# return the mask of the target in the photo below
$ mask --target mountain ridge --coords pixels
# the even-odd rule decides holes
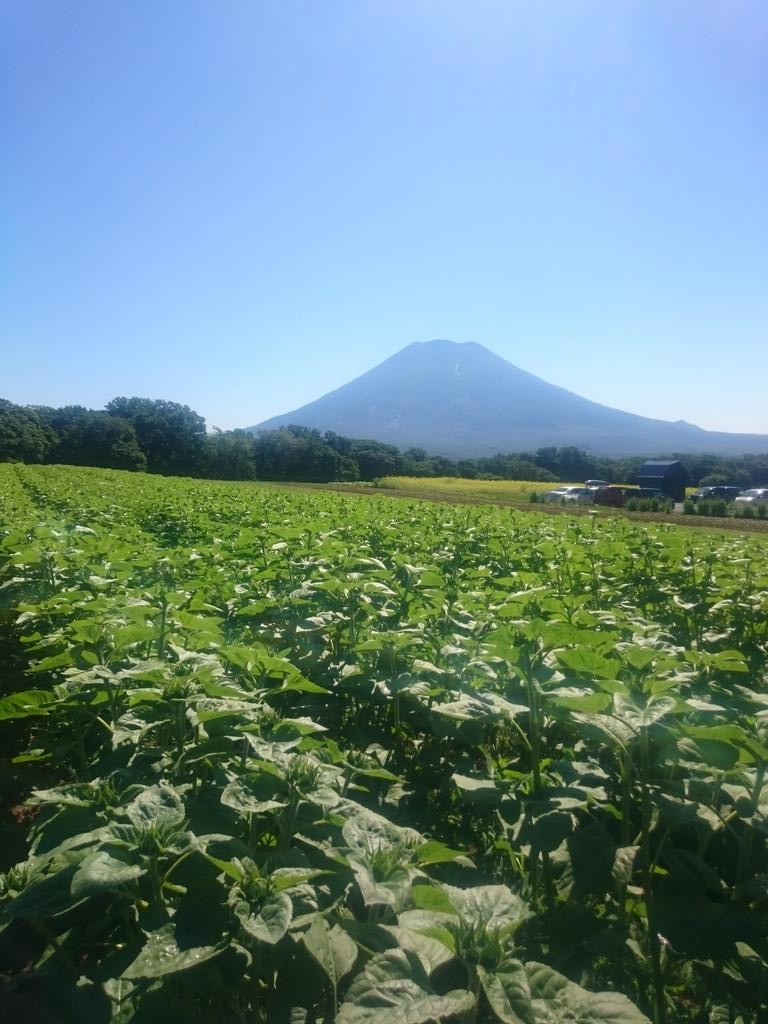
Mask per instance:
[[[667,452],[738,454],[768,451],[768,435],[713,432],[684,421],[665,421],[619,410],[585,398],[523,370],[478,343],[437,340],[412,343],[359,376],[307,404],[246,429],[255,432],[295,423],[352,437],[365,437],[406,448],[417,447],[452,458],[473,457],[571,444],[595,455],[634,455]]]

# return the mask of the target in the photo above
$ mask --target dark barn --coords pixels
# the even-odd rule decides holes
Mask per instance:
[[[635,477],[636,484],[643,490],[651,490],[658,491],[677,502],[683,501],[685,497],[685,488],[687,480],[687,472],[680,460],[656,460],[646,462],[640,469]]]

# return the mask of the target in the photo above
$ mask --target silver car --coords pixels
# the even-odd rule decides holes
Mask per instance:
[[[768,488],[753,488],[745,491],[734,499],[735,504],[741,503],[745,504],[760,503],[764,502],[768,504]]]
[[[547,502],[560,503],[562,502],[571,503],[577,502],[584,503],[591,501],[591,493],[588,487],[571,486],[550,491],[546,493],[545,498]]]

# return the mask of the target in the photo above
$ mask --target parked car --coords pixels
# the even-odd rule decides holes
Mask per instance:
[[[545,500],[548,502],[559,503],[564,502],[569,503],[573,503],[577,502],[584,503],[591,500],[591,493],[588,487],[571,486],[550,491],[545,494]]]
[[[722,498],[728,501],[732,501],[737,498],[742,494],[742,488],[728,485],[713,485],[709,486],[700,487],[698,491],[691,495],[692,500],[696,501]]]
[[[755,488],[746,490],[742,494],[735,498],[735,503],[739,503],[750,504],[763,502],[768,503],[768,487],[764,488]]]
[[[599,487],[593,488],[591,492],[591,499],[595,504],[610,507],[622,507],[626,504],[627,496],[632,494],[636,495],[639,493],[637,489],[624,487],[613,485],[606,485]]]
[[[585,485],[589,488],[605,487],[610,486],[609,482],[604,480],[593,480],[586,480]]]

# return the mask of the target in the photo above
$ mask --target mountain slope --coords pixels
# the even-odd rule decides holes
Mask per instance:
[[[415,446],[453,458],[488,455],[501,451],[529,450],[549,445],[574,445],[595,454],[622,455],[674,452],[729,454],[768,451],[768,436],[711,432],[681,421],[675,423],[634,415],[593,402],[523,371],[480,345],[439,340],[411,344],[361,376],[300,408],[247,429],[256,431],[295,423],[352,437],[369,438],[406,448]]]

